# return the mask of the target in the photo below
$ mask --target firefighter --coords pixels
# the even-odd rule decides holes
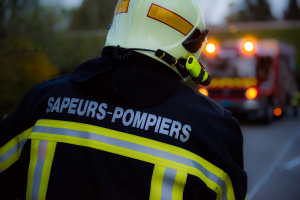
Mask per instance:
[[[246,199],[247,179],[243,164],[243,138],[239,125],[229,112],[209,98],[181,82],[190,76],[197,84],[208,85],[210,78],[203,65],[197,62],[206,41],[207,32],[198,0],[143,0],[123,0],[118,2],[113,19],[101,57],[83,63],[71,74],[39,84],[32,88],[15,111],[0,124],[0,199],[44,199],[51,200],[70,199],[145,200],[176,199],[191,200],[198,199],[213,200],[217,199],[242,200]]]

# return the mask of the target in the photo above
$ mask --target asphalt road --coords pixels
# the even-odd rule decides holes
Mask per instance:
[[[287,116],[276,121],[269,125],[265,125],[257,123],[241,123],[241,127],[244,135],[244,151],[245,169],[248,175],[248,200],[300,200],[300,117],[296,118],[291,116]]]

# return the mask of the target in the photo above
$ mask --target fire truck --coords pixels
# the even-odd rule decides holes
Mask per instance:
[[[271,122],[276,116],[281,116],[290,108],[293,95],[297,89],[295,78],[296,64],[295,55],[296,51],[293,46],[280,42],[274,39],[268,39],[257,41],[246,39],[240,39],[236,40],[228,40],[220,44],[208,43],[205,49],[205,53],[201,60],[206,66],[212,78],[211,86],[199,88],[200,92],[208,96],[216,101],[236,115],[240,114],[250,120],[262,120],[267,123]]]

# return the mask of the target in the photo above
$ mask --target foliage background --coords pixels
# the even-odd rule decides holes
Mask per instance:
[[[71,72],[81,63],[92,58],[101,57],[101,51],[105,41],[108,25],[112,22],[114,10],[117,0],[84,0],[82,4],[79,8],[71,10],[67,10],[60,6],[42,5],[39,0],[0,0],[0,121],[6,114],[10,114],[17,106],[23,97],[33,85]],[[251,0],[245,0],[243,6],[230,5],[232,12],[227,18],[228,23],[233,23],[247,21],[253,21],[276,20],[270,11],[270,6],[266,0],[259,0],[255,3]],[[222,33],[210,33],[210,37],[220,41],[230,38],[240,38],[251,35],[258,39],[263,38],[277,38],[283,41],[296,46],[298,50],[297,56],[300,57],[300,40],[298,39],[300,34],[300,28],[293,28],[284,30],[242,31],[235,33],[226,32]],[[288,8],[283,8],[282,12],[285,13],[286,20],[296,20],[300,19],[300,10],[296,0],[290,0],[290,4]],[[298,78],[300,77],[299,73],[300,65],[300,61],[298,58]]]

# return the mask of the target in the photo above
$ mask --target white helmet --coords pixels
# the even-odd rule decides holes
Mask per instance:
[[[204,18],[200,7],[199,0],[119,0],[115,11],[115,15],[107,37],[107,40],[105,46],[120,46],[121,48],[140,49],[150,49],[155,51],[159,49],[168,55],[177,59],[184,58],[186,59],[192,55],[197,59],[199,58],[206,41],[206,36],[208,32],[205,28]],[[155,59],[165,64],[174,70],[182,77],[184,76],[172,62],[172,59],[159,59],[163,57],[158,54],[155,55],[153,52],[136,50],[139,52]]]

